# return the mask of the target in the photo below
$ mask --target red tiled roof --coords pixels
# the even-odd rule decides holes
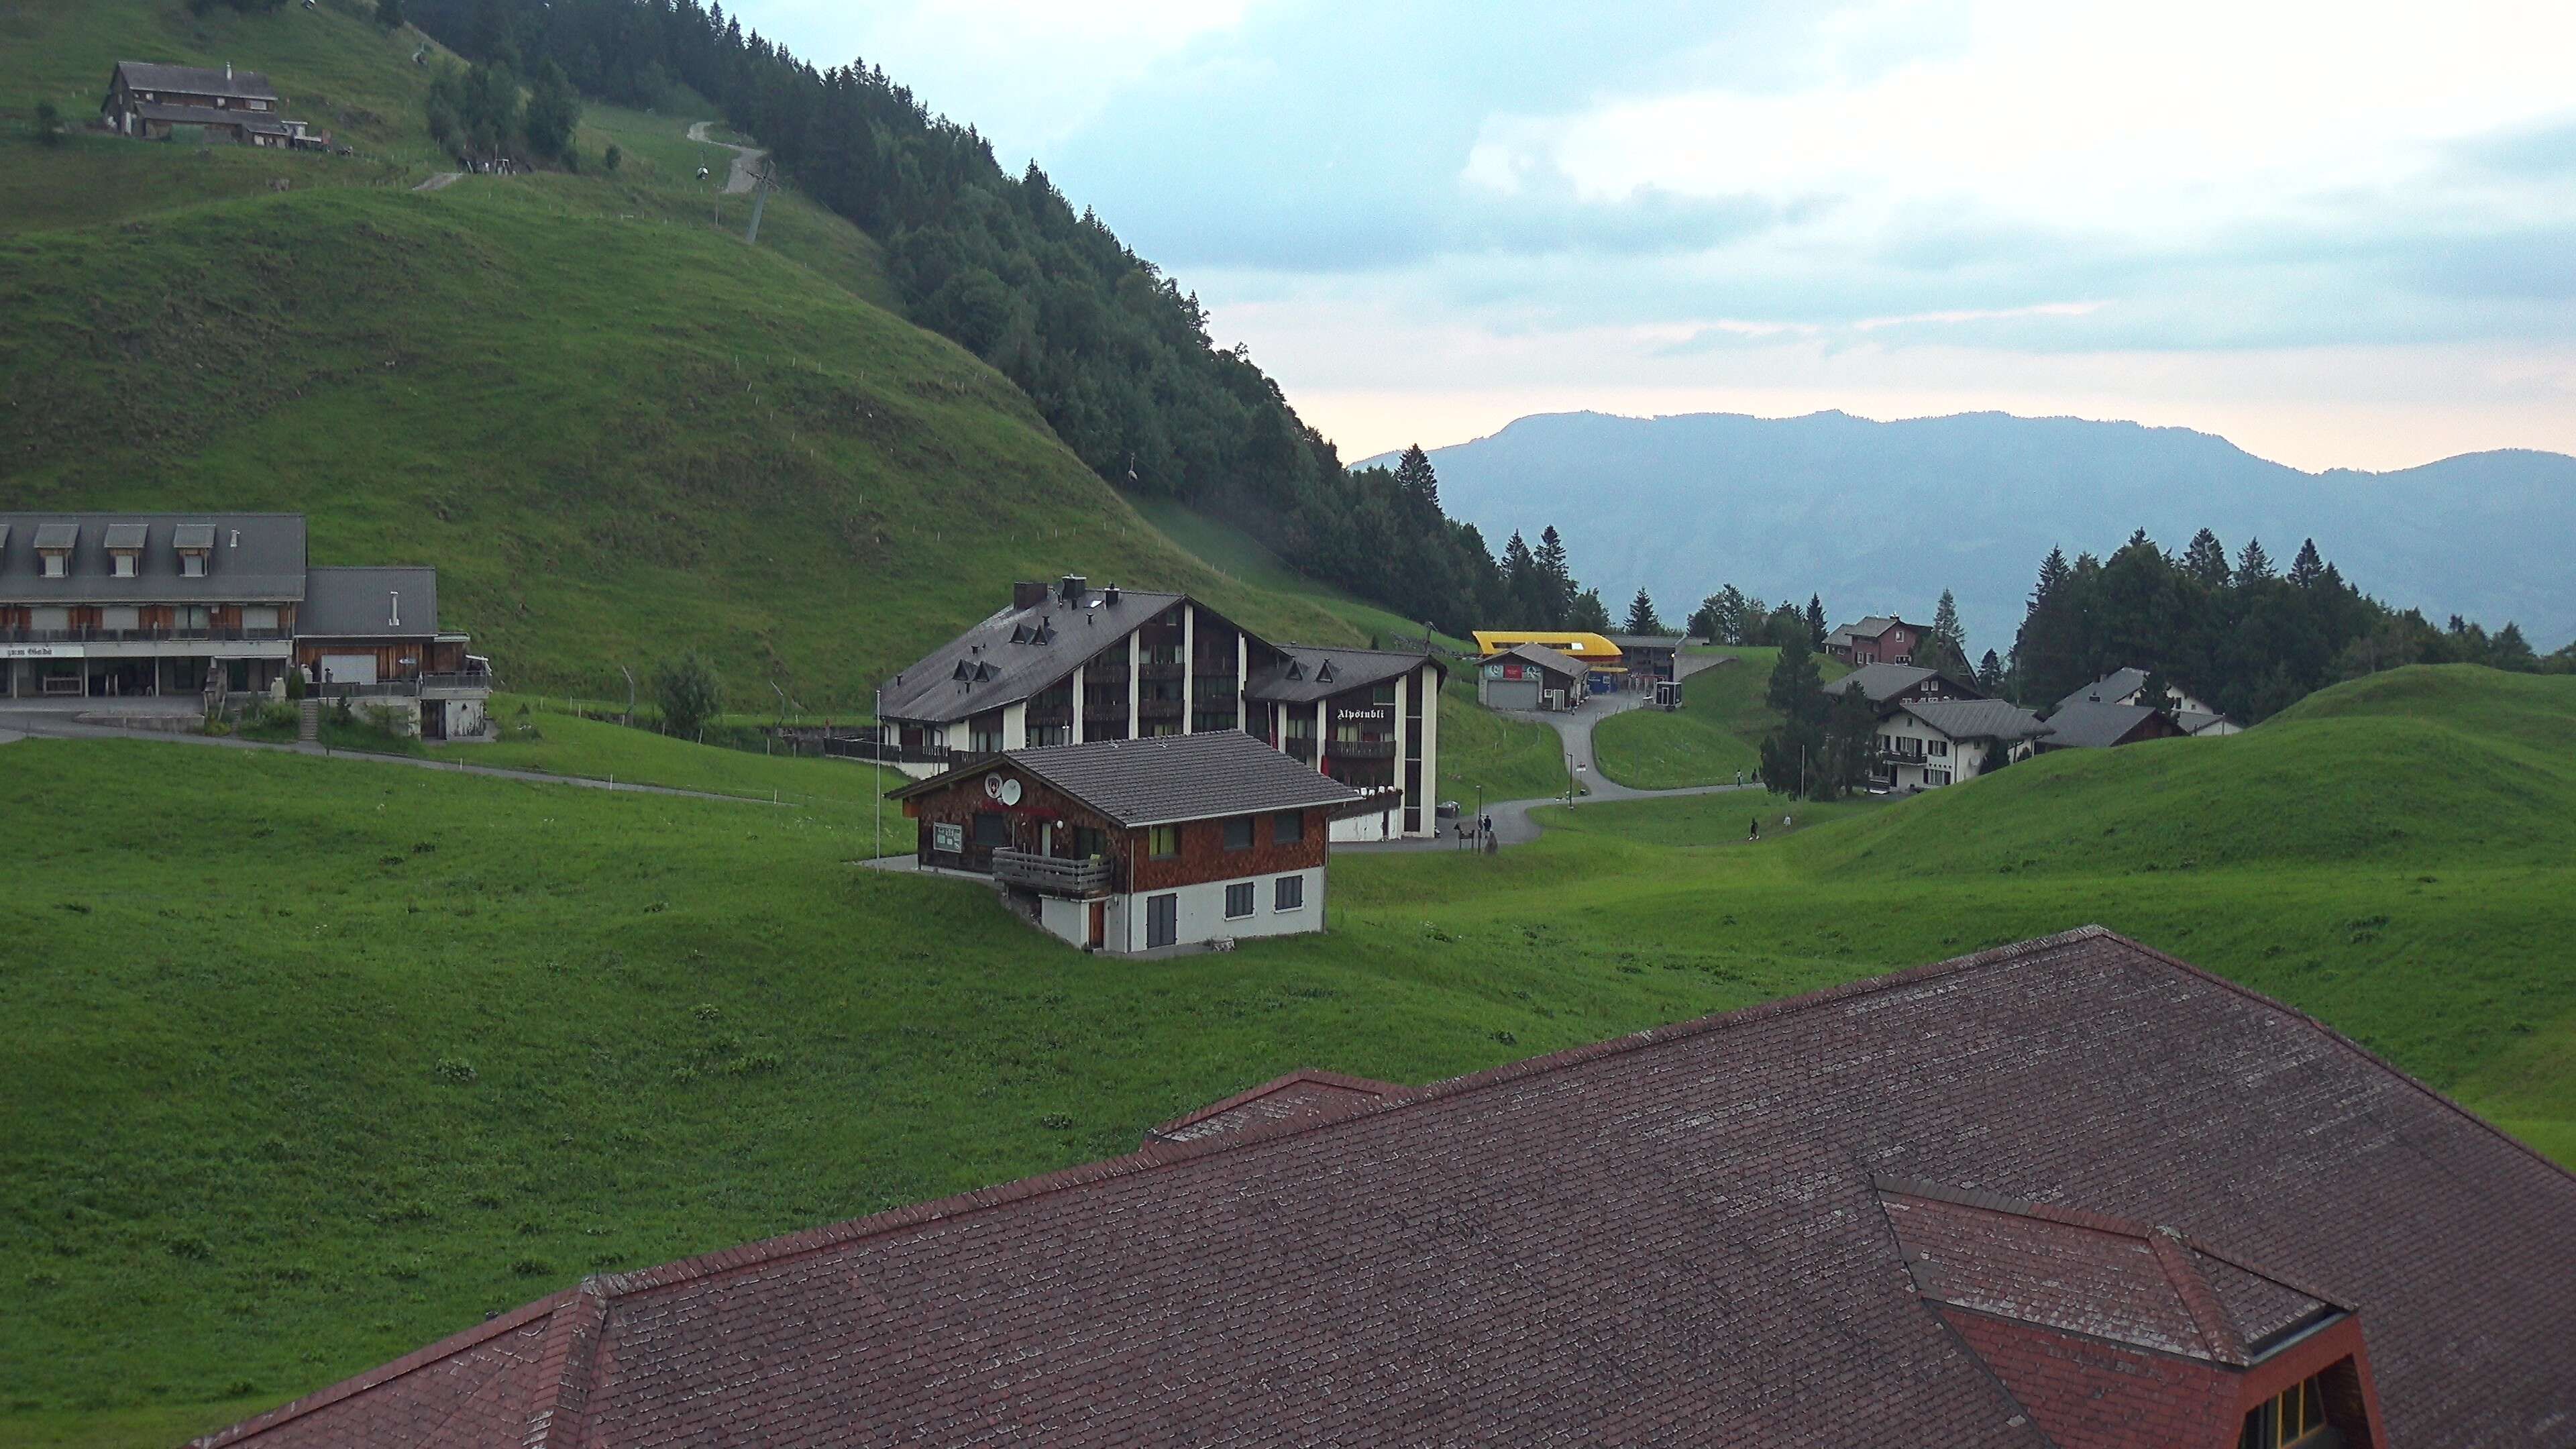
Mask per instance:
[[[1314,1070],[1300,1070],[1147,1130],[1146,1142],[1187,1142],[1208,1140],[1275,1123],[1341,1116],[1414,1095],[1412,1088]]]
[[[516,1444],[606,1449],[659,1444],[1677,1442],[1834,1446],[1881,1442],[2046,1449],[2047,1433],[1948,1314],[2040,1335],[2058,1331],[1921,1301],[1879,1194],[1887,1177],[2174,1227],[2295,1293],[2322,1283],[2365,1324],[2387,1440],[2406,1447],[2566,1444],[2576,1417],[2576,1180],[2304,1016],[2136,944],[2090,929],[1440,1082],[1405,1099],[1135,1154],[653,1269],[604,1277],[207,1441],[272,1446]],[[2280,1299],[2204,1270],[2213,1315],[2245,1330],[2278,1316]],[[2222,1365],[2064,1334],[2085,1353],[2137,1353],[2165,1365]]]

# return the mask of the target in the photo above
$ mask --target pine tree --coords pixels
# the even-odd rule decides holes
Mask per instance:
[[[1877,712],[1860,689],[1849,689],[1831,701],[1825,726],[1825,782],[1838,793],[1864,787],[1872,776],[1877,743]],[[1824,794],[1814,798],[1832,798]]]
[[[1785,604],[1782,611],[1795,626],[1781,637],[1780,653],[1766,687],[1766,702],[1781,722],[1765,736],[1760,751],[1764,782],[1774,793],[1798,793],[1802,775],[1811,793],[1824,775],[1825,725],[1832,697],[1825,695],[1814,657],[1803,645],[1803,621]]]
[[[1394,474],[1395,483],[1405,498],[1422,510],[1435,515],[1441,510],[1436,475],[1427,454],[1417,444],[1409,446],[1402,455]]]
[[[1577,594],[1568,609],[1564,627],[1577,632],[1606,633],[1613,629],[1612,621],[1597,588],[1589,588]]]
[[[1535,557],[1517,529],[1507,541],[1501,564],[1502,583],[1508,602],[1509,625],[1519,628],[1544,628],[1551,624],[1544,611],[1545,586]]]
[[[2304,540],[2288,575],[2289,583],[2304,589],[2314,588],[2325,575],[2326,568],[2312,538]]]
[[[2263,548],[2258,538],[2249,538],[2248,543],[2239,555],[2235,571],[2237,584],[2241,586],[2250,585],[2274,577],[2275,570],[2268,554]]]
[[[1819,595],[1811,594],[1811,599],[1806,609],[1804,619],[1809,637],[1809,648],[1822,650],[1830,633],[1827,617]]]
[[[2489,650],[2489,661],[2495,668],[2517,672],[2537,672],[2541,663],[2515,621],[2508,621],[2493,637]]]
[[[1547,591],[1545,625],[1552,628],[1568,628],[1578,590],[1570,569],[1566,547],[1553,524],[1543,528],[1539,545],[1534,552],[1540,578]]]
[[[1976,683],[1981,692],[1993,698],[2003,698],[2006,690],[2005,670],[1995,650],[1989,649],[1985,653],[1976,670]]]
[[[1660,635],[1664,633],[1664,627],[1657,615],[1647,589],[1641,586],[1632,601],[1627,615],[1624,632],[1634,635]]]
[[[2223,544],[2211,530],[2204,527],[2197,532],[2186,548],[2182,563],[2183,571],[2209,589],[2225,589],[2231,581],[2231,574]]]
[[[1953,591],[1944,588],[1937,603],[1928,644],[1929,658],[1918,658],[1916,663],[1953,674],[1964,673],[1968,670],[1967,646]]]

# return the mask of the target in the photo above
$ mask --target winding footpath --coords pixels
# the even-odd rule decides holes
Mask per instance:
[[[1501,717],[1550,727],[1558,733],[1562,753],[1586,791],[1570,803],[1575,807],[1592,803],[1690,797],[1761,788],[1755,785],[1714,785],[1655,790],[1632,788],[1610,779],[1597,767],[1593,735],[1601,720],[1648,706],[1649,695],[1624,691],[1590,697],[1582,708],[1569,712],[1494,711]],[[1495,839],[1502,846],[1535,842],[1544,832],[1531,813],[1541,807],[1570,804],[1562,795],[1486,803],[1484,812],[1493,818]],[[1335,850],[1374,853],[1459,849],[1454,835],[1417,839],[1341,844]],[[1682,659],[1679,676],[1684,679],[1729,661],[1721,658]]]
[[[722,190],[722,194],[746,194],[752,191],[757,180],[756,165],[768,154],[764,149],[740,146],[712,139],[707,133],[712,122],[700,121],[691,124],[686,137],[693,142],[722,147],[735,153],[728,176]]]

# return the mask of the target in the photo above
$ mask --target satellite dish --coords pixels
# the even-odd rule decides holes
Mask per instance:
[[[990,799],[1000,799],[1003,793],[1004,783],[1002,777],[997,774],[988,774],[984,783],[984,791]]]
[[[1022,786],[1016,779],[1003,781],[1000,796],[1001,802],[1007,806],[1016,806],[1022,798]]]

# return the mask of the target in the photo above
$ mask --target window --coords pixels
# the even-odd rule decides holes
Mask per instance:
[[[997,812],[978,812],[974,818],[974,844],[986,848],[1007,848],[1012,841],[1008,816]]]
[[[119,578],[136,578],[138,561],[136,554],[121,551],[111,555],[112,563],[112,576]]]
[[[1273,817],[1273,839],[1275,844],[1293,844],[1302,842],[1304,835],[1304,818],[1302,812],[1280,812]]]
[[[279,610],[274,606],[246,606],[241,609],[242,628],[253,630],[273,630],[279,627]]]
[[[1160,825],[1151,827],[1149,833],[1149,855],[1155,859],[1168,859],[1176,857],[1180,851],[1180,827],[1176,825]]]
[[[1372,691],[1371,698],[1374,704],[1391,706],[1397,703],[1397,695],[1398,687],[1396,681],[1390,680],[1376,685]]]
[[[1250,849],[1254,842],[1254,819],[1248,816],[1228,819],[1224,823],[1224,848],[1230,851]]]
[[[204,606],[181,605],[173,608],[174,627],[184,630],[203,630],[210,627],[210,610]]]
[[[42,555],[41,577],[55,579],[67,577],[68,554],[57,552],[50,552]]]
[[[1299,875],[1277,877],[1274,883],[1274,910],[1278,912],[1289,912],[1301,909],[1303,902],[1303,877]]]
[[[2278,1449],[2304,1441],[2327,1427],[2322,1405],[2321,1376],[2312,1376],[2247,1413],[2238,1449]]]
[[[1951,771],[1944,769],[1927,768],[1924,773],[1926,786],[1941,786],[1950,784],[1952,780]]]
[[[188,578],[204,578],[207,572],[207,556],[202,553],[192,552],[180,555],[181,576]]]
[[[1149,949],[1174,945],[1177,939],[1177,894],[1162,894],[1148,898],[1146,944]]]
[[[1074,827],[1073,840],[1074,857],[1078,859],[1104,858],[1107,854],[1107,844],[1104,832],[1093,827]]]
[[[1225,897],[1225,916],[1229,919],[1240,919],[1253,915],[1255,910],[1255,883],[1246,881],[1227,885]]]
[[[1926,750],[1929,755],[1935,757],[1944,757],[1948,755],[1950,747],[1947,741],[1941,740],[1927,741]]]

